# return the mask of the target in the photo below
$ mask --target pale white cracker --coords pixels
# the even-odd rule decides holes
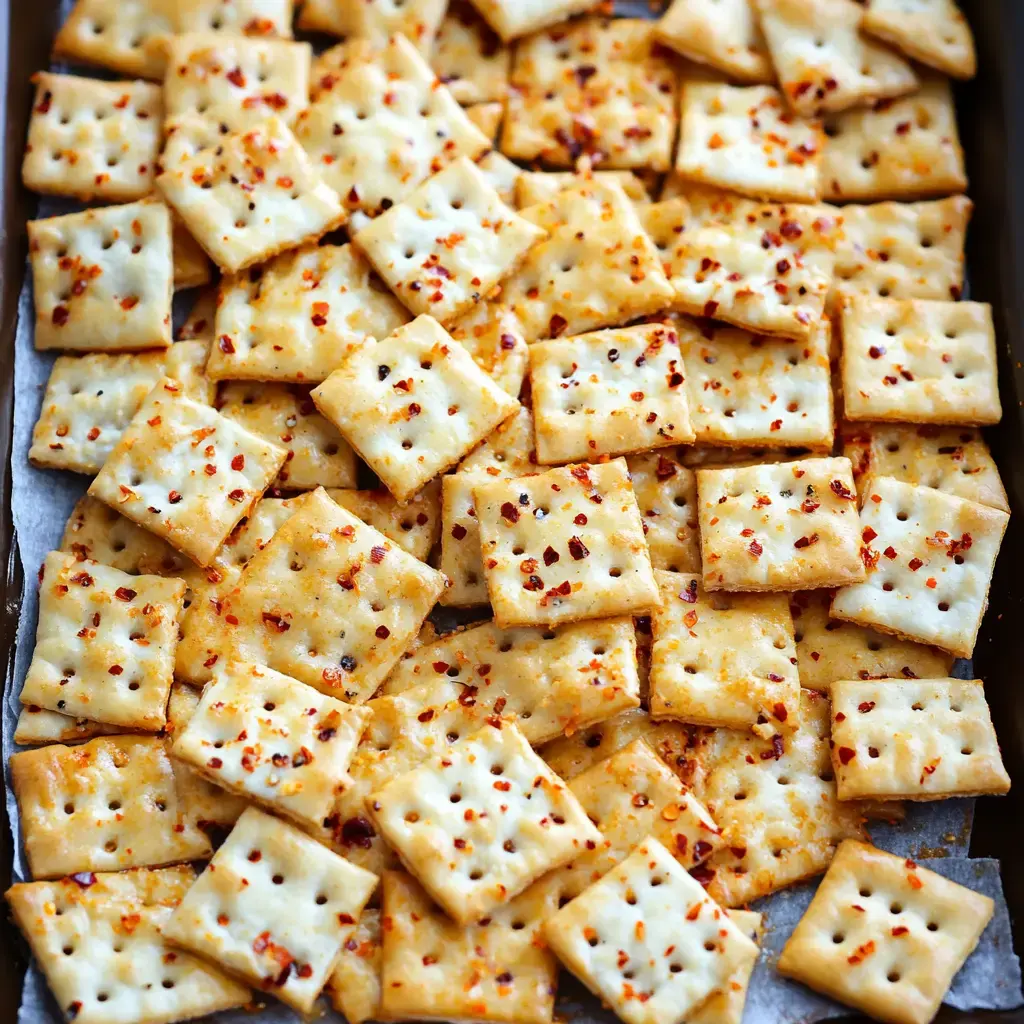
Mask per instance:
[[[54,744],[11,755],[9,762],[13,790],[18,800],[26,857],[33,877],[39,879],[92,871],[116,871],[131,867],[165,864],[208,857],[212,851],[209,839],[196,825],[182,799],[181,779],[167,753],[164,742],[157,737],[115,736],[97,738],[76,747]]]
[[[158,173],[172,169],[192,159],[203,150],[215,148],[229,135],[246,131],[257,127],[270,115],[260,107],[255,108],[220,106],[212,117],[192,111],[166,119],[164,125],[164,148],[159,161]]]
[[[757,949],[720,907],[655,838],[646,840],[624,861],[560,911],[545,925],[544,934],[560,959],[628,1024],[678,1024],[699,1008],[709,996],[726,985],[733,972],[757,960]]]
[[[172,214],[172,238],[173,286],[176,291],[208,285],[212,278],[212,263],[200,245],[192,236],[179,217]]]
[[[47,194],[73,196],[86,202],[97,199],[125,202],[142,198],[152,190],[164,114],[160,87],[140,82],[106,82],[74,76],[38,72],[33,78],[36,88],[22,170],[23,183],[31,190]]]
[[[494,721],[371,794],[365,804],[375,826],[434,899],[461,925],[478,920],[493,908],[508,902],[544,873],[563,864],[601,838],[570,791],[532,750],[527,740],[514,724]]]
[[[178,30],[182,32],[207,31],[254,37],[269,37],[290,38],[292,34],[292,23],[294,0],[177,0]]]
[[[653,644],[651,655],[649,707],[653,718],[675,718],[693,724],[754,730],[761,736],[796,728],[800,711],[800,681],[797,670],[793,623],[785,594],[725,594],[704,592],[696,575],[656,572],[662,603],[652,614]]]
[[[408,499],[434,477],[455,463],[519,408],[518,403],[493,383],[465,351],[432,317],[422,316],[373,345],[357,350],[311,394],[320,412],[334,424],[400,502]]]
[[[689,1016],[687,1024],[742,1024],[748,989],[756,962],[748,961],[735,970],[724,987],[711,995],[702,1007]],[[760,946],[764,929],[764,913],[734,909],[728,911],[729,918],[751,941]]]
[[[216,783],[305,825],[317,826],[328,813],[336,795],[349,781],[347,770],[360,737],[372,713],[363,708],[352,707],[273,670],[251,663],[229,662],[217,671],[185,728],[176,735],[172,753]]]
[[[682,89],[680,141],[675,160],[675,171],[685,179],[761,198],[785,201],[815,201],[818,197],[821,159],[826,139],[819,121],[792,118],[779,90],[770,85],[739,87],[723,83],[688,82]]]
[[[316,81],[321,91],[296,124],[296,134],[327,183],[341,195],[349,209],[372,214],[401,201],[425,179],[462,155],[476,160],[491,148],[491,142],[472,122],[405,36],[396,35],[381,49],[362,39],[344,45],[338,70],[325,73]]]
[[[333,1006],[351,1024],[361,1024],[368,1020],[375,1020],[380,1012],[382,944],[381,911],[376,908],[364,908],[355,928],[344,942],[325,990]]]
[[[471,160],[461,156],[355,234],[355,242],[403,304],[414,313],[429,314],[445,324],[465,312],[517,268],[529,249],[547,233],[506,206]]]
[[[989,425],[999,422],[1002,414],[997,381],[995,332],[991,307],[986,303],[933,300],[904,300],[855,295],[845,298],[841,311],[843,399],[845,416],[851,420],[897,421],[921,423]]]
[[[787,463],[755,465],[750,467],[698,470],[697,475],[704,587],[713,590],[797,590],[857,583],[866,577],[861,558],[861,527],[851,463],[846,458],[809,458]]]
[[[171,344],[172,260],[170,215],[166,206],[150,199],[135,203],[95,209],[28,222],[29,253],[34,285],[35,322],[34,341],[36,349],[61,349],[119,351],[164,347]]]
[[[839,680],[831,686],[832,722],[832,759],[840,799],[898,799],[931,800],[988,794],[1006,794],[1011,784],[1004,765],[981,681],[946,678],[922,681]]]
[[[345,358],[372,338],[384,338],[408,320],[410,316],[372,271],[371,267],[352,245],[305,246],[281,254],[259,269],[223,279],[216,314],[215,338],[207,371],[215,379],[242,379],[316,383],[325,379]]]
[[[516,183],[515,194],[517,207],[523,208],[551,201],[558,193],[592,181],[612,183],[617,183],[636,206],[649,203],[651,198],[643,180],[631,170],[599,170],[578,173],[566,171],[523,171]]]
[[[208,344],[212,343],[214,336],[214,326],[217,303],[217,289],[211,286],[202,289],[196,297],[186,318],[176,332],[176,340],[180,341],[191,340],[199,340]]]
[[[890,477],[874,478],[864,496],[861,522],[864,531],[862,557],[868,568],[866,581],[840,589],[831,605],[832,616],[940,647],[962,658],[971,656],[987,601],[988,590],[998,550],[1009,518],[1005,512],[929,488],[911,485]]]
[[[659,599],[637,505],[624,460],[615,460],[599,465],[578,465],[518,479],[480,482],[474,490],[474,504],[480,526],[483,562],[496,622],[501,625],[538,625],[648,611]]]
[[[151,390],[88,490],[92,495],[164,539],[202,566],[210,563],[221,544],[241,518],[249,513],[277,474],[287,455],[284,449],[259,438],[210,408],[187,398],[182,383],[166,377]]]
[[[459,103],[475,105],[505,100],[511,63],[512,50],[503,44],[493,31],[466,0],[456,0],[449,7],[439,27],[430,58],[431,66]]]
[[[161,1022],[185,1019],[242,1006],[251,999],[249,990],[201,961],[166,944],[159,931],[196,876],[190,866],[154,870],[138,869],[123,873],[81,873],[58,881],[18,883],[5,894],[15,919],[30,947],[64,1016],[81,1024],[109,1024],[113,1021]]]
[[[119,727],[105,725],[82,718],[76,718],[34,705],[23,705],[19,710],[13,741],[20,746],[40,746],[57,743],[77,743],[100,736],[121,734],[124,730]]]
[[[503,40],[508,41],[553,25],[598,6],[597,0],[471,0],[474,6]]]
[[[372,490],[328,489],[328,495],[341,506],[398,544],[418,561],[427,562],[440,534],[441,526],[441,480],[434,479],[402,505],[385,488],[379,487]]]
[[[699,572],[701,568],[697,506],[696,475],[680,463],[674,452],[653,452],[648,454],[627,456],[627,464],[636,498],[653,567],[676,572]]]
[[[894,46],[910,57],[956,78],[968,79],[974,77],[977,68],[974,42],[970,26],[954,0],[868,0],[861,25],[864,31]]]
[[[510,157],[554,167],[573,167],[580,156],[590,156],[595,163],[611,168],[646,168],[656,171],[669,170],[677,119],[676,101],[678,78],[674,62],[656,40],[653,22],[641,19],[592,19],[581,20],[533,35],[516,46],[511,74],[506,117],[501,138],[501,152]]]
[[[952,94],[947,80],[925,75],[919,90],[910,96],[894,100],[883,100],[869,108],[848,111],[828,118],[825,127],[828,138],[821,168],[822,193],[826,198],[844,201],[910,200],[944,196],[963,192],[967,186],[963,154],[958,135]]]
[[[480,368],[503,390],[513,397],[519,397],[527,371],[528,363],[527,344],[519,318],[511,308],[498,302],[483,301],[477,304],[466,314],[448,326],[449,332],[469,353]]]
[[[350,935],[378,880],[376,876],[342,859],[295,827],[250,807],[239,819],[232,832],[163,927],[163,935],[301,1011],[309,1013],[330,972],[343,942]]]
[[[517,182],[523,173],[520,167],[496,150],[491,150],[476,161],[476,165],[504,202],[513,204]],[[482,126],[482,120],[486,116],[489,121],[494,120],[494,110],[501,104],[493,103],[476,105],[467,109],[467,113],[475,124]],[[492,138],[496,133],[498,125],[496,121],[490,126],[493,130]],[[491,112],[484,115],[484,108]]]
[[[297,24],[300,29],[341,36],[347,40],[356,39],[365,40],[374,45],[383,46],[397,33],[404,35],[424,54],[432,52],[437,32],[447,6],[445,0],[368,0],[355,4],[337,0],[306,0],[300,11]]]
[[[853,840],[842,843],[831,868],[780,955],[777,966],[780,972],[875,1018],[898,1024],[926,1024],[933,1019],[954,977],[975,946],[994,912],[993,900],[902,858]]]

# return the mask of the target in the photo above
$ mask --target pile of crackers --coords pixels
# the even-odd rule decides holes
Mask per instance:
[[[869,844],[870,820],[900,821],[905,803],[1009,789],[981,681],[950,677],[954,660],[972,657],[1008,513],[1007,496],[979,428],[1000,421],[992,309],[962,298],[964,242],[971,210],[949,79],[975,72],[971,31],[951,0],[675,0],[656,21],[621,18],[588,0],[305,0],[295,27],[336,37],[323,53],[293,39],[293,0],[79,0],[55,41],[58,59],[102,67],[105,77],[39,73],[24,165],[25,184],[86,208],[28,223],[38,348],[56,355],[29,456],[36,465],[92,478],[56,549],[39,569],[39,626],[10,765],[31,877],[6,896],[68,1021],[170,1022],[274,997],[307,1014],[323,991],[349,1021],[421,1019],[552,1024],[560,969],[571,971],[628,1024],[739,1024],[766,917],[751,901],[825,874],[774,969],[886,1022],[925,1024],[993,915],[992,900]],[[199,285],[191,315],[174,331],[172,297]],[[458,610],[462,627],[442,631],[435,606]]]

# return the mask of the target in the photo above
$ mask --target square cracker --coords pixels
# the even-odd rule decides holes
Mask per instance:
[[[114,871],[137,866],[157,865],[208,857],[212,851],[209,838],[191,821],[181,797],[181,779],[167,753],[164,742],[157,737],[117,736],[97,738],[74,748],[56,744],[13,754],[9,761],[13,789],[18,801],[27,860],[33,877],[38,879],[92,871]]]
[[[478,365],[501,388],[514,398],[519,396],[527,372],[528,362],[527,344],[517,315],[506,305],[485,300],[477,304],[465,315],[449,325],[448,329],[454,339],[464,346]]]
[[[548,464],[598,458],[692,442],[695,438],[688,409],[686,375],[677,332],[673,325],[656,323],[602,331],[534,344],[530,348],[530,376],[539,463]]]
[[[463,348],[430,316],[422,316],[375,344],[356,351],[311,394],[320,412],[333,423],[399,501],[407,500],[433,478],[454,464],[519,408],[518,402],[495,385]]]
[[[460,157],[357,233],[354,240],[392,290],[413,313],[429,314],[445,324],[468,310],[518,267],[528,250],[547,233],[506,206],[475,165],[467,157]]]
[[[39,72],[33,78],[36,88],[22,170],[24,185],[35,192],[73,196],[85,202],[98,199],[126,202],[139,199],[151,192],[161,140],[163,105],[160,87],[141,82],[106,82],[74,76]]]
[[[335,0],[306,0],[301,9],[297,24],[301,30],[333,34],[347,39],[366,39],[371,45],[384,46],[397,33],[404,35],[424,54],[431,53],[437,31],[445,12],[446,0],[403,0],[397,3],[392,0],[369,0],[356,4]]]
[[[573,795],[536,754],[516,725],[496,720],[368,796],[366,806],[373,824],[430,894],[457,923],[470,924],[517,895],[542,874],[566,862],[601,837]]]
[[[911,484],[933,488],[976,502],[1009,512],[1008,500],[994,460],[980,430],[964,427],[915,426],[899,424],[858,424],[846,425],[841,431],[843,454],[851,459],[861,496],[873,476],[891,476]]]
[[[314,245],[283,253],[258,269],[223,279],[216,315],[216,336],[207,370],[213,379],[241,379],[319,383],[369,338],[384,338],[409,320],[409,314],[376,277],[371,267],[353,246]]]
[[[967,186],[963,155],[958,135],[952,94],[947,80],[926,75],[920,89],[911,96],[891,101],[883,101],[870,108],[849,111],[827,118],[825,128],[828,139],[822,163],[821,176],[824,195],[828,199],[866,201],[923,199],[963,192]]]
[[[226,596],[221,621],[225,640],[242,658],[267,665],[325,693],[353,703],[362,703],[374,692],[415,635],[444,587],[444,577],[330,500],[321,488],[306,498],[302,506],[247,563],[238,586]]]
[[[577,173],[566,171],[523,171],[516,183],[515,193],[517,206],[521,209],[541,203],[551,202],[557,194],[571,188],[594,181],[619,184],[635,206],[650,203],[650,195],[644,182],[635,172],[626,170],[591,170],[584,172]]]
[[[841,680],[832,685],[832,758],[840,800],[867,798],[929,800],[1007,792],[1011,783],[1003,764],[981,680],[946,679],[903,681]]]
[[[656,25],[656,35],[660,42],[677,51],[690,60],[713,67],[742,82],[767,83],[773,79],[773,70],[762,32],[750,0],[679,0],[675,0]]]
[[[301,1011],[310,1013],[340,950],[379,880],[376,876],[342,859],[295,827],[252,807],[242,814],[230,835],[164,926],[163,934],[175,944],[181,945]]]
[[[672,718],[695,724],[753,730],[762,736],[797,726],[800,712],[800,681],[797,671],[793,623],[785,594],[725,594],[704,592],[696,575],[657,572],[662,604],[652,613],[653,639],[650,675],[650,711],[653,718]]]
[[[178,0],[178,29],[182,32],[220,32],[231,35],[290,38],[292,34],[292,20],[294,0]]]
[[[427,562],[440,533],[441,523],[441,480],[434,480],[404,504],[399,504],[386,488],[380,487],[370,490],[340,489],[327,489],[330,498],[399,545],[412,556],[422,562]]]
[[[625,860],[548,921],[544,928],[546,939],[565,965],[628,1024],[678,1024],[701,1006],[711,994],[723,988],[734,971],[757,960],[757,948],[660,842],[650,837]]]
[[[505,100],[511,63],[512,49],[504,45],[488,25],[466,0],[456,0],[450,6],[440,25],[430,58],[431,66],[458,102],[465,105],[486,103]]]
[[[539,933],[544,919],[554,909],[543,893],[533,889],[480,921],[457,925],[440,911],[414,879],[403,872],[387,871],[382,878],[382,913],[386,926],[382,931],[380,1011],[388,1018],[422,1020],[472,1020],[505,1024],[552,1024],[558,965]]]
[[[831,451],[833,441],[833,401],[829,352],[831,330],[828,319],[816,321],[810,337],[804,341],[753,334],[743,329],[680,319],[677,323],[682,358],[687,370],[687,386],[691,419],[698,444],[792,446]]]
[[[81,63],[109,68],[121,74],[159,80],[163,76],[166,63],[166,39],[177,30],[178,0],[78,0],[56,36],[53,49],[54,57]]]
[[[538,33],[517,44],[510,81],[507,113],[501,137],[501,151],[511,158],[571,169],[580,155],[590,156],[595,163],[611,168],[646,168],[656,171],[669,170],[676,125],[677,74],[672,56],[657,43],[653,22],[641,19],[606,19],[590,18]]]
[[[375,908],[365,908],[361,914],[355,928],[344,942],[328,983],[326,991],[334,1008],[351,1024],[361,1024],[368,1020],[376,1020],[380,1011],[382,946],[381,911]]]
[[[835,680],[850,680],[938,678],[948,676],[953,663],[952,656],[935,648],[905,640],[848,622],[831,619],[828,613],[833,595],[829,589],[790,594],[790,608],[794,624],[800,685],[828,694]]]
[[[925,0],[918,2],[903,0],[869,0],[860,26],[865,32],[894,46],[910,57],[956,78],[968,79],[974,77],[976,70],[976,58],[973,38],[969,24],[953,0]]]
[[[997,381],[995,332],[991,308],[987,303],[888,299],[856,295],[845,298],[841,312],[844,415],[851,420],[893,420],[919,423],[989,425],[999,422],[1002,414]]]
[[[28,222],[29,256],[32,269],[36,318],[34,336],[36,349],[62,349],[120,351],[170,346],[171,342],[172,255],[170,214],[166,206],[150,199],[131,204],[100,208]]]
[[[100,736],[121,734],[124,730],[118,727],[104,725],[81,718],[76,718],[33,705],[25,705],[20,708],[14,734],[14,742],[20,746],[39,746],[57,743],[77,743]]]
[[[677,572],[699,572],[701,568],[697,508],[696,476],[694,472],[682,464],[674,452],[659,451],[646,454],[628,456],[626,461],[643,524],[644,532],[653,568]]]
[[[20,697],[22,703],[114,725],[130,727],[143,731],[157,731],[165,725],[167,697],[173,680],[174,654],[185,586],[182,580],[130,574],[90,561],[80,562],[75,556],[58,551],[48,554],[39,573],[39,616],[34,653]]]
[[[550,26],[598,6],[597,0],[471,0],[472,4],[505,42]]]
[[[180,1020],[241,1006],[251,999],[249,990],[191,956],[165,944],[160,929],[195,878],[191,866],[155,870],[139,869],[124,873],[82,874],[56,881],[23,883],[12,886],[5,897],[65,1017],[81,1024],[107,1024],[114,1020],[157,1022]]]
[[[688,1017],[687,1024],[741,1024],[744,1012],[748,989],[757,960],[746,962],[737,968],[722,989],[715,993],[696,1011]],[[729,918],[751,941],[760,946],[763,933],[763,914],[755,911],[734,909],[728,911]]]
[[[861,582],[866,575],[860,552],[860,522],[851,464],[846,458],[809,458],[791,462],[732,468],[698,470],[697,475],[704,586],[711,590],[799,590]]]
[[[212,277],[212,264],[206,253],[177,216],[172,216],[173,286],[175,291],[208,285]]]
[[[495,189],[504,201],[509,202],[514,191],[515,180],[521,172],[517,165],[494,149],[476,162],[482,174]],[[475,104],[465,107],[466,114],[475,126],[490,139],[495,139],[505,112],[504,105],[498,101]],[[511,186],[505,180],[506,176],[511,176]],[[484,170],[485,163],[490,171]]]
[[[54,362],[43,398],[40,416],[34,428],[29,458],[35,465],[90,474],[97,473],[153,386],[167,374],[179,379],[195,401],[207,404],[210,397],[210,386],[203,372],[209,346],[201,341],[179,342],[167,349],[135,354],[94,353],[81,356],[59,356]]]
[[[269,442],[283,446],[287,452],[286,460],[277,477],[276,486],[285,490],[307,490],[317,487],[354,487],[356,483],[356,460],[354,452],[333,426],[316,411],[307,389],[288,385],[253,381],[227,383],[220,391],[217,408],[224,416]]]
[[[838,111],[870,102],[903,95],[916,89],[918,81],[911,65],[894,52],[862,36],[859,31],[864,9],[852,0],[753,0],[783,92],[794,112],[803,118],[827,111]]]
[[[873,478],[863,500],[863,560],[868,569],[866,581],[840,589],[832,603],[832,616],[943,648],[960,657],[971,657],[985,607],[993,569],[1008,518],[1005,512],[926,487],[915,486],[889,477]]]
[[[818,198],[821,157],[826,139],[819,121],[794,119],[786,109],[783,95],[771,85],[739,87],[723,83],[689,82],[682,89],[680,142],[674,168],[685,179],[761,198],[785,201],[813,201]]]
[[[639,683],[637,677],[633,624],[629,616],[595,622],[563,625],[546,631],[538,628],[502,629],[489,622],[426,644],[396,666],[384,687],[386,693],[396,693],[431,679],[452,678],[474,688],[477,707],[498,715],[514,715],[524,736],[534,746],[639,705]]]
[[[348,208],[373,214],[401,201],[423,181],[460,156],[476,159],[491,148],[491,140],[478,130],[407,38],[399,33],[382,48],[360,39],[346,45],[339,55],[339,68],[319,76],[320,93],[296,125],[297,136],[326,182],[343,197]]]
[[[704,760],[707,776],[700,796],[722,831],[727,844],[694,873],[712,895],[725,906],[739,906],[824,872],[831,860],[837,844],[845,838],[866,838],[859,804],[839,802],[829,754],[829,700],[812,690],[801,691],[800,724],[796,730],[761,739],[750,733],[718,729],[712,734]]]
[[[474,503],[481,531],[483,561],[491,601],[498,625],[540,625],[648,611],[660,602],[639,513],[624,460],[619,459],[599,465],[578,465],[518,479],[480,482],[474,490]]]
[[[124,515],[162,537],[203,567],[212,561],[220,545],[243,516],[248,514],[278,473],[287,455],[284,449],[261,439],[212,409],[188,399],[180,382],[165,377],[150,392],[90,487],[89,494],[99,498]]]
[[[317,826],[329,812],[337,792],[346,787],[348,766],[371,713],[336,700],[275,671],[252,663],[229,662],[215,674],[183,731],[177,732],[172,753],[218,784],[307,825]]]
[[[976,945],[994,911],[993,900],[902,858],[856,841],[843,842],[830,869],[778,959],[777,968],[782,973],[871,1016],[898,1024],[925,1024],[933,1019],[954,977]]]

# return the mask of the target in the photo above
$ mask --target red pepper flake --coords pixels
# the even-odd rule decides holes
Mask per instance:
[[[510,523],[514,523],[518,522],[520,515],[518,508],[511,502],[505,502],[501,506],[500,513],[503,519]]]
[[[696,603],[697,597],[697,580],[690,580],[685,588],[679,592],[680,599],[686,603]]]
[[[816,533],[813,533],[809,536],[805,536],[800,538],[794,542],[794,548],[801,549],[806,548],[818,542],[820,536]]]
[[[878,359],[885,354],[886,348],[879,346],[871,346],[868,351],[869,356],[874,359]]]
[[[762,545],[755,539],[751,541],[748,547],[750,554],[756,558],[761,556],[763,549]]]
[[[241,489],[233,489],[228,495],[228,497],[231,501],[236,502],[242,501],[246,493]]]
[[[560,560],[560,555],[549,545],[545,550],[543,554],[543,559],[546,566],[552,565]]]
[[[856,951],[847,958],[848,963],[855,965],[860,963],[875,952],[875,942],[870,940],[858,947]]]
[[[451,536],[457,540],[461,540],[465,538],[467,534],[467,529],[460,524],[455,524],[451,530]]]
[[[875,530],[869,526],[862,531],[862,538],[867,544],[878,536]]]
[[[578,526],[582,526],[587,525],[588,520],[587,516],[583,513],[578,513],[574,518],[574,524]]]
[[[523,588],[529,591],[538,591],[544,588],[543,580],[539,577],[535,575],[531,575],[523,584]]]
[[[837,753],[838,756],[842,765],[846,765],[857,756],[854,749],[843,746],[838,748]]]
[[[913,557],[908,564],[911,571],[917,571],[924,564],[922,560],[917,557]]]
[[[290,627],[290,623],[283,619],[281,615],[273,613],[263,612],[262,617],[263,624],[267,627],[279,633],[286,632]]]
[[[235,347],[229,335],[224,334],[219,337],[218,345],[221,351],[226,354],[231,354],[235,353]]]
[[[893,560],[897,558],[897,552],[891,545],[887,546],[883,553],[888,559]]]
[[[69,312],[66,307],[59,305],[52,310],[52,323],[56,326],[63,326],[68,322],[69,316]]]
[[[833,479],[830,483],[830,488],[837,497],[848,500],[854,500],[856,497],[855,493],[848,488],[841,480]]]
[[[244,455],[240,454],[235,456],[234,456],[231,462],[231,468],[236,471],[240,471],[244,468],[245,462]]]
[[[788,712],[784,704],[777,702],[773,706],[773,713],[775,718],[780,722],[786,721],[788,717]],[[775,682],[782,682],[784,678],[774,673],[769,673],[769,680]]]
[[[559,336],[565,330],[568,325],[568,320],[559,314],[555,314],[551,316],[549,323],[549,336],[554,338]]]
[[[244,88],[246,84],[246,78],[240,67],[236,66],[226,74],[227,80],[237,87],[240,88]]]
[[[569,551],[574,560],[581,560],[585,558],[590,554],[589,550],[580,538],[574,535],[569,540],[568,545]]]
[[[374,632],[378,639],[387,639],[390,635],[390,631],[388,627],[384,625],[379,625]]]
[[[926,586],[931,589],[935,589],[937,586],[937,580],[933,577],[929,577],[926,581]]]
[[[373,546],[370,554],[371,560],[374,564],[380,564],[383,560],[387,550],[382,546]]]

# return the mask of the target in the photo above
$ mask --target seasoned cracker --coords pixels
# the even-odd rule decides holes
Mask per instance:
[[[121,351],[170,346],[171,340],[172,257],[170,215],[166,206],[150,199],[131,204],[94,209],[28,222],[27,227],[34,288],[36,349],[59,349]]]
[[[83,873],[57,881],[22,883],[12,886],[5,894],[15,919],[25,936],[55,998],[67,1018],[83,1024],[107,1024],[115,1019],[152,1022],[180,1020],[241,1006],[250,1000],[249,990],[193,957],[171,948],[161,937],[161,928],[196,876],[190,866],[157,870],[139,869],[123,873]]]
[[[516,184],[516,205],[520,208],[551,202],[558,193],[593,181],[619,184],[635,206],[649,203],[651,198],[643,181],[635,172],[626,170],[599,170],[583,173],[548,171],[523,171]]]
[[[84,718],[76,718],[33,705],[22,705],[19,710],[13,741],[20,746],[40,746],[55,743],[78,743],[98,736],[117,735],[127,731],[119,727],[100,724]]]
[[[915,486],[889,477],[873,478],[863,501],[863,560],[869,571],[865,582],[840,589],[832,603],[832,616],[938,646],[962,658],[971,656],[984,610],[993,569],[1008,518],[1005,512],[926,487]]]
[[[540,30],[598,6],[595,0],[471,0],[472,4],[505,42]]]
[[[699,470],[697,476],[704,587],[710,590],[797,590],[857,583],[866,576],[860,553],[861,529],[851,463],[846,458],[810,458],[787,463],[755,465],[749,467]]]
[[[677,76],[673,60],[657,43],[653,22],[640,19],[593,19],[585,19],[536,34],[516,45],[510,82],[507,116],[502,130],[501,151],[510,157],[557,167],[572,167],[582,154],[609,168],[645,168],[657,171],[669,170],[676,123]]]
[[[465,312],[515,270],[531,247],[547,233],[506,206],[475,165],[466,157],[459,158],[355,234],[355,242],[399,299],[412,313],[427,314],[446,324]]]
[[[749,985],[756,961],[748,961],[735,970],[724,987],[709,998],[700,1009],[689,1016],[687,1024],[741,1024]],[[729,918],[751,941],[760,946],[764,929],[763,922],[765,915],[755,911],[734,909],[728,911]]]
[[[176,332],[176,341],[198,340],[211,345],[214,338],[214,326],[217,303],[217,288],[208,286],[200,291],[191,307],[188,315]]]
[[[441,481],[434,479],[404,504],[398,503],[386,488],[380,487],[372,490],[328,489],[328,495],[341,506],[398,544],[416,559],[426,562],[438,539],[441,527]]]
[[[384,47],[395,34],[400,33],[410,40],[420,52],[427,54],[431,52],[446,6],[445,0],[403,0],[399,3],[389,0],[369,0],[356,4],[335,0],[306,0],[301,9],[297,24],[301,30],[327,33],[349,39],[360,39],[376,46]]]
[[[465,315],[448,326],[449,332],[470,354],[479,367],[503,390],[513,397],[519,397],[528,367],[527,344],[519,318],[509,307],[498,302],[483,301],[477,304]]]
[[[439,27],[430,58],[431,66],[459,104],[476,105],[505,100],[511,63],[512,50],[503,44],[494,32],[466,0],[454,0]]]
[[[460,924],[472,923],[517,895],[542,874],[564,863],[601,838],[572,794],[531,749],[528,741],[514,724],[495,721],[369,795],[366,804],[372,822],[432,896]]]
[[[172,215],[172,238],[173,286],[176,291],[208,285],[212,278],[212,264],[206,253],[177,216]]]
[[[495,140],[504,114],[504,105],[500,102],[477,103],[464,108],[467,116],[476,127],[490,139]],[[518,167],[497,151],[493,150],[476,162],[484,176],[492,185],[504,201],[509,201],[509,196],[502,192],[508,190],[500,187],[480,165],[488,161],[494,173],[502,174],[504,169],[511,167],[518,173]],[[514,181],[511,186],[514,190]],[[495,157],[498,162],[494,163]]]
[[[955,975],[975,947],[994,911],[993,900],[921,867],[914,862],[851,840],[842,844],[829,871],[782,952],[777,964],[779,972],[874,1017],[898,1024],[926,1024],[933,1019]]]
[[[545,923],[545,937],[563,963],[628,1024],[679,1024],[727,983],[732,973],[757,960],[757,948],[660,842],[651,837],[639,845],[634,853]]]
[[[333,423],[400,502],[408,499],[434,477],[455,463],[520,407],[488,378],[461,346],[431,316],[421,316],[374,345],[356,351],[311,394],[320,412]]]
[[[83,872],[114,870],[207,858],[211,852],[210,840],[191,820],[179,794],[181,781],[166,751],[164,742],[157,737],[118,736],[97,738],[74,748],[56,744],[13,754],[9,761],[13,791],[18,799],[25,850],[32,876],[38,880]]]
[[[512,204],[514,200],[516,185],[523,172],[519,166],[511,161],[496,150],[491,150],[476,161],[476,166],[505,203]],[[481,104],[466,109],[469,117],[477,124],[481,124],[484,116],[484,108],[488,108],[492,113],[487,114],[488,119],[493,119],[493,110],[500,104]],[[494,121],[492,136],[496,133],[498,124]]]
[[[987,425],[997,423],[1002,415],[997,382],[995,333],[991,307],[986,303],[927,300],[900,300],[855,295],[845,298],[841,312],[844,415],[851,420],[893,420],[918,423]]]
[[[648,454],[628,456],[626,461],[643,524],[645,536],[653,567],[678,572],[699,572],[701,568],[697,508],[696,475],[682,464],[673,452],[653,452]]]
[[[169,940],[202,956],[301,1011],[308,1013],[327,979],[340,948],[349,935],[378,881],[376,876],[340,858],[295,827],[254,808],[248,809],[162,929]]]
[[[624,460],[616,460],[599,465],[580,465],[555,469],[533,476],[479,483],[472,493],[482,540],[483,563],[496,622],[502,626],[539,625],[649,611],[659,600],[637,506]]]
[[[539,463],[549,464],[598,458],[691,442],[695,439],[688,408],[686,373],[676,329],[670,324],[649,324],[602,331],[534,344],[530,349],[530,376]]]
[[[158,173],[172,169],[192,159],[203,150],[215,148],[228,136],[258,127],[269,115],[261,108],[219,106],[214,119],[192,111],[166,119],[164,126],[165,143],[158,167]]]
[[[221,32],[232,35],[288,38],[292,37],[292,20],[294,0],[178,0],[178,29],[182,32]]]
[[[254,435],[208,407],[188,399],[180,382],[164,377],[147,396],[90,487],[89,494],[106,502],[114,509],[163,538],[202,566],[209,565],[220,545],[243,516],[248,514],[277,474],[286,457],[285,450]]]
[[[722,83],[687,82],[682,89],[680,141],[674,168],[682,178],[760,198],[784,201],[813,201],[818,198],[821,157],[826,139],[819,121],[794,119],[786,109],[782,93],[771,85],[738,87]]]
[[[840,800],[865,798],[931,800],[1007,792],[1011,782],[1004,767],[981,681],[948,678],[923,681],[877,681],[845,680],[835,682],[831,689],[832,717],[832,758]]]
[[[969,24],[953,0],[927,0],[924,4],[908,5],[897,0],[871,0],[865,10],[861,26],[865,32],[894,46],[910,57],[956,78],[967,79],[974,77],[976,70],[976,58],[973,38]]]
[[[362,1024],[366,1021],[376,1019],[380,1011],[382,946],[381,911],[375,908],[365,908],[361,914],[356,926],[344,943],[329,979],[326,991],[334,1008],[345,1017],[349,1024]]]

